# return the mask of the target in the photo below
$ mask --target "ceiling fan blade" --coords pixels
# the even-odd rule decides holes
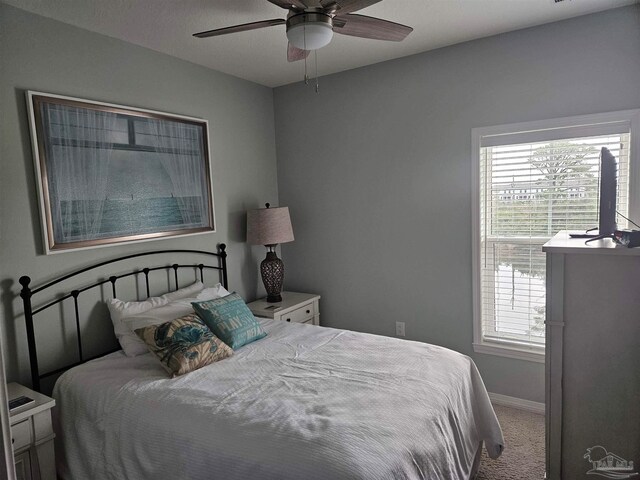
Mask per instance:
[[[345,15],[352,12],[363,9],[367,7],[377,3],[382,0],[322,0],[321,4],[325,8],[335,8],[335,12],[340,15]]]
[[[301,60],[307,58],[310,52],[307,50],[300,49],[296,47],[289,43],[287,50],[287,58],[289,62],[293,62]]]
[[[267,0],[271,3],[280,7],[288,10],[293,9],[303,10],[307,8],[306,4],[300,0]]]
[[[413,28],[400,24],[372,17],[362,15],[351,14],[335,16],[333,22],[333,29],[335,33],[364,38],[399,42],[405,39],[413,30]]]
[[[268,20],[243,24],[206,31],[193,34],[194,37],[205,38],[239,32],[253,30],[273,26],[286,24],[285,19],[271,19],[273,20]]]

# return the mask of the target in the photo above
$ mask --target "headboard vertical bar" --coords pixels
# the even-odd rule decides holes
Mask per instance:
[[[175,285],[175,289],[177,290],[179,289],[178,274],[178,264],[173,264],[172,267],[174,271]]]
[[[150,296],[149,274],[149,268],[144,268],[143,271],[146,281],[146,293],[148,299]]]
[[[220,257],[220,261],[222,269],[223,283],[224,289],[228,289],[227,267],[226,260],[227,256],[226,249],[226,244],[222,243],[219,246],[220,254],[219,252]]]
[[[198,267],[200,271],[200,274],[201,282],[205,283],[204,282],[204,275],[203,277],[204,266],[203,264],[199,264]]]
[[[23,287],[19,295],[23,298],[24,312],[26,323],[27,340],[29,351],[29,356],[31,369],[32,387],[35,391],[40,391],[40,381],[37,357],[35,335],[34,330],[31,297],[32,293],[29,285],[31,281],[31,278],[27,276],[21,276],[19,282]]]
[[[117,278],[116,276],[112,276],[108,278],[112,285],[112,294],[114,299],[117,298],[116,289],[115,285]]]
[[[74,290],[71,293],[72,297],[73,295],[76,320],[77,339],[78,347],[78,351],[80,362],[83,362],[82,342],[81,339],[80,320],[78,304],[78,296],[80,292],[78,290]]]

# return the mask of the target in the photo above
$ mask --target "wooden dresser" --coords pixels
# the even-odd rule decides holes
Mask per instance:
[[[570,239],[567,232],[560,232],[542,248],[547,254],[546,347],[546,478],[550,480],[567,479],[605,478],[596,472],[630,474],[640,470],[640,248],[630,249],[616,246],[611,239],[601,240],[585,245],[584,239]]]

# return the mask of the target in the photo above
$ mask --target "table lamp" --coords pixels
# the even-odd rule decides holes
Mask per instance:
[[[270,204],[266,202],[266,208],[247,211],[247,242],[256,245],[264,245],[267,249],[266,258],[261,262],[260,269],[262,278],[267,294],[267,302],[273,303],[282,302],[281,292],[283,286],[284,272],[284,264],[277,256],[275,248],[277,244],[294,241],[294,237],[288,207],[270,208]]]

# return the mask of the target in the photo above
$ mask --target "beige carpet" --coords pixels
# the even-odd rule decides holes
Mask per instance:
[[[502,428],[505,441],[505,449],[502,455],[496,460],[489,459],[484,451],[479,472],[475,480],[540,480],[544,479],[545,459],[544,441],[545,443],[544,415],[537,414],[501,406],[494,406],[497,415]]]

